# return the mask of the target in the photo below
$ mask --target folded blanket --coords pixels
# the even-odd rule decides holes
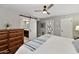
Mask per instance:
[[[26,48],[28,48],[31,52],[32,50],[32,52],[36,50],[36,49],[32,47],[27,44],[25,44]]]
[[[30,46],[26,48],[30,49],[31,51],[35,51],[40,45],[39,43],[32,41],[29,42],[24,44],[27,46]]]
[[[47,41],[47,39],[51,36],[47,35],[41,38],[36,38],[31,41],[27,43],[25,43],[26,47],[27,48],[31,51],[33,52],[38,48],[45,42]]]

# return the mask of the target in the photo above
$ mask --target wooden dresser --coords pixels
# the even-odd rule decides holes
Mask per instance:
[[[8,30],[0,30],[0,53],[4,54],[5,52],[5,54],[10,53],[12,54],[16,52],[19,47],[24,43],[24,30],[22,29],[10,29]]]

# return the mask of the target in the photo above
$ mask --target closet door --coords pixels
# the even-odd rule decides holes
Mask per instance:
[[[32,19],[31,18],[30,23],[29,36],[30,41],[31,40],[37,37],[37,23],[36,19]]]
[[[72,23],[73,18],[64,18],[62,19],[61,20],[61,36],[64,37],[72,38],[73,36],[73,26],[72,28],[73,24],[72,25],[73,21]]]

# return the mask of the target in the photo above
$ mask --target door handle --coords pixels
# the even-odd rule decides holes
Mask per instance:
[[[63,30],[60,31],[63,32]]]

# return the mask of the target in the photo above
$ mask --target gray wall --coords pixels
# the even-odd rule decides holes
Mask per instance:
[[[45,24],[45,28],[41,28],[41,23],[45,23],[46,25],[46,21],[44,20],[40,20],[40,22],[39,20],[37,24],[38,28],[37,26],[37,32],[38,34],[36,35],[41,36],[42,34],[43,31],[46,35],[46,26]]]
[[[79,32],[75,30],[75,28],[76,26],[79,25],[79,14],[76,13],[76,14],[62,15],[62,16],[56,16],[52,18],[55,18],[55,21],[58,18],[58,20],[60,20],[61,21],[62,18],[72,18],[72,22],[73,22],[72,24],[73,24],[72,26],[73,26],[73,38],[74,36],[79,37]],[[60,29],[59,31],[61,31],[61,28]],[[57,22],[58,22],[58,21]],[[56,24],[56,23],[55,23]],[[61,27],[61,26],[60,27]]]
[[[54,20],[54,35],[60,36],[61,35],[60,31],[61,33],[61,29],[60,24],[61,26],[60,22],[61,22],[59,18],[53,18]]]
[[[59,17],[51,17],[43,19],[42,19],[39,21],[47,23],[49,21],[51,21],[52,22],[51,27],[52,25],[53,33],[52,34],[59,36],[60,36],[60,21]],[[45,31],[47,31],[46,29]]]
[[[40,19],[41,22],[45,22],[46,20],[50,20],[50,19],[54,20],[54,24],[53,22],[54,26],[54,33],[52,34],[56,35],[61,36],[61,28],[60,23],[61,25],[61,20],[62,18],[66,18],[67,17],[72,18],[73,22],[73,26],[72,24],[73,28],[73,38],[75,36],[79,37],[79,32],[74,30],[76,29],[75,28],[78,24],[79,26],[79,14],[70,14],[68,15],[56,16],[51,17],[42,19]],[[39,31],[41,31],[40,29]]]

